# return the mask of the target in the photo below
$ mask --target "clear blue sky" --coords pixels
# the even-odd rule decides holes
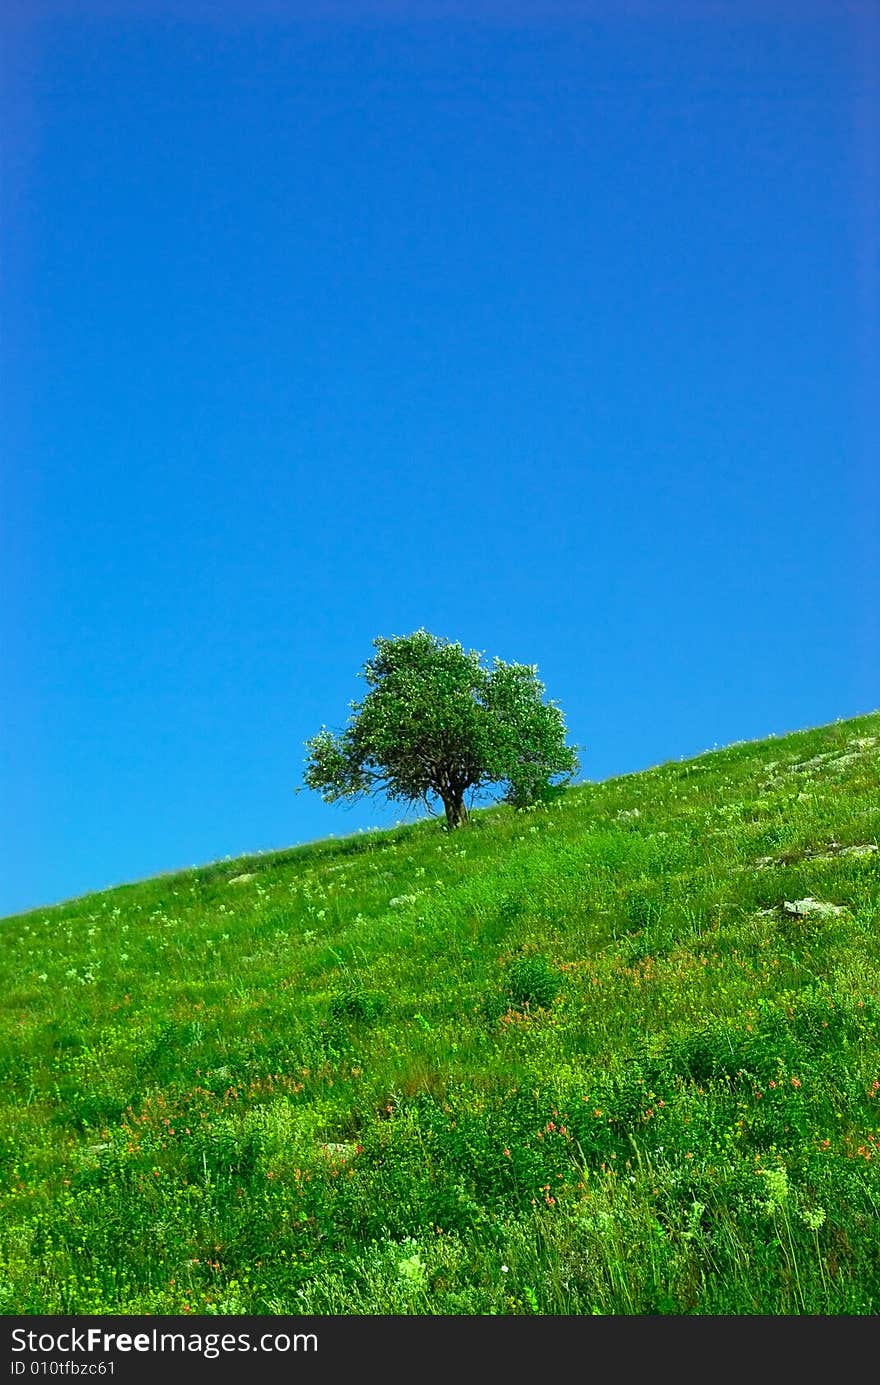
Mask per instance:
[[[427,629],[506,660],[534,663],[583,750],[582,778],[597,780],[724,744],[845,718],[880,706],[878,230],[880,223],[880,7],[871,2],[601,3],[176,3],[10,0],[2,24],[2,663],[0,915],[168,870],[398,820],[400,807],[331,807],[300,793],[304,740],[323,724],[342,727],[373,637]]]

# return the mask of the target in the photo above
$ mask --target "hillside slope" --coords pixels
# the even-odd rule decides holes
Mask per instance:
[[[880,1311],[880,713],[789,736],[741,745],[565,793],[550,809],[487,809],[456,834],[431,821],[156,878],[1,922],[0,1313],[872,1314]]]

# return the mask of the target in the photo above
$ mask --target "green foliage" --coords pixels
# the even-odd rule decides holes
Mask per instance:
[[[387,998],[382,992],[365,990],[358,988],[345,988],[333,997],[330,1008],[332,1016],[338,1020],[349,1020],[366,1023],[375,1022],[387,1010]]]
[[[496,658],[488,669],[477,652],[419,630],[409,636],[375,639],[375,654],[361,671],[370,691],[360,703],[354,701],[347,729],[337,735],[323,728],[305,744],[308,753],[304,782],[330,802],[380,791],[394,802],[442,801],[450,829],[466,820],[465,793],[477,793],[493,783],[505,786],[505,800],[519,808],[553,800],[554,791],[577,770],[577,751],[565,744],[566,727],[558,705],[543,700],[544,689],[534,666],[508,664]]]
[[[876,1314],[880,1308],[880,851],[876,785],[880,714],[568,790],[533,813],[478,809],[473,833],[449,835],[433,820],[167,876],[2,921],[0,933],[0,1312],[11,1314]],[[781,902],[809,895],[844,907],[839,916],[797,920]]]
[[[543,954],[530,953],[514,959],[507,971],[505,997],[509,1004],[518,1007],[549,1008],[557,997],[561,988],[561,977],[557,969],[551,965]]]

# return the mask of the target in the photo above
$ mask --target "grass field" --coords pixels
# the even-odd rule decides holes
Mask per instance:
[[[452,835],[432,820],[156,878],[1,921],[0,1312],[7,1314],[878,1314],[880,1300],[880,713],[569,789],[546,809],[485,809]],[[807,898],[835,909],[785,908]]]

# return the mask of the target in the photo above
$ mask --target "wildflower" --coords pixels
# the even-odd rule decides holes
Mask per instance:
[[[783,1207],[788,1197],[789,1188],[787,1174],[784,1167],[780,1166],[773,1169],[763,1169],[759,1171],[766,1181],[768,1199],[765,1205],[765,1210],[771,1214]]]
[[[803,1221],[811,1230],[816,1231],[824,1224],[826,1217],[825,1209],[819,1206],[814,1209],[805,1209],[800,1214]]]
[[[795,1076],[791,1078],[791,1085],[795,1088],[800,1088],[802,1084],[800,1079]]]

